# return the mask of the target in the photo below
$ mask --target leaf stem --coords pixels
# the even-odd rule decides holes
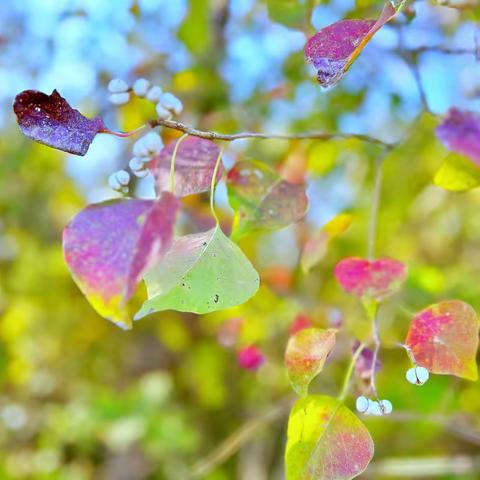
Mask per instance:
[[[103,133],[108,134],[122,138],[127,138],[137,134],[144,130],[148,125],[146,124],[127,132],[117,132],[106,128],[102,129],[99,133]]]
[[[375,397],[378,402],[379,400],[378,391],[377,391],[375,374],[376,366],[378,360],[378,356],[381,345],[381,342],[379,332],[379,325],[377,313],[379,309],[375,308],[375,311],[372,319],[373,325],[373,335],[372,333],[374,347],[373,352],[372,361],[370,371],[370,389]]]
[[[344,402],[347,395],[350,384],[350,382],[353,372],[354,368],[359,357],[366,346],[364,343],[360,343],[358,347],[355,351],[352,357],[344,378],[341,392],[338,397],[339,402]]]
[[[213,172],[211,183],[210,196],[210,209],[212,214],[215,219],[217,225],[219,224],[219,220],[214,207],[214,199],[216,184],[216,179],[218,171],[224,151],[224,145],[220,149],[215,165]]]
[[[178,150],[181,143],[188,135],[189,134],[185,133],[178,139],[176,143],[172,154],[170,170],[170,185],[171,193],[174,194],[174,185],[175,179],[174,181],[175,169],[175,163]]]

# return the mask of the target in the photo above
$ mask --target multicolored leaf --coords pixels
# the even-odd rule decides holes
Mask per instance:
[[[220,153],[219,147],[213,142],[209,140],[197,137],[187,137],[181,141],[178,147],[175,160],[174,183],[174,187],[175,195],[180,197],[192,194],[204,192],[210,190],[213,173],[216,162]],[[171,161],[178,139],[165,147],[154,159],[150,167],[156,179],[157,192],[170,191],[170,175]],[[217,176],[217,181],[221,178],[222,170],[220,165]]]
[[[272,169],[266,165],[255,161],[240,161],[229,172],[227,178],[228,196],[231,207],[235,210],[235,217],[232,238],[238,238],[252,231],[259,230],[271,230],[283,228],[299,220],[305,215],[308,203],[304,187],[290,183],[284,180]]]
[[[398,290],[406,279],[407,273],[406,266],[401,262],[387,257],[374,260],[370,260],[357,257],[350,257],[342,260],[335,266],[335,277],[345,291],[363,299],[371,299],[380,302],[390,296]]]
[[[305,47],[305,54],[307,61],[313,64],[317,70],[317,77],[320,84],[324,87],[335,86],[373,36],[381,27],[395,16],[396,11],[390,2],[387,2],[378,20],[359,20],[353,19],[341,20],[322,29],[309,39]]]
[[[101,118],[97,117],[90,119],[86,118],[77,110],[73,109],[63,97],[55,90],[50,95],[34,90],[25,90],[15,97],[13,107],[20,129],[24,135],[38,142],[57,149],[81,156],[85,155],[97,133],[108,131]]]
[[[470,190],[479,186],[480,184],[480,166],[473,163],[468,157],[455,153],[451,153],[445,160],[435,175],[434,180],[435,185],[450,191],[461,192]]]
[[[76,215],[64,230],[63,245],[65,258],[75,281],[93,307],[101,315],[124,328],[131,328],[131,322],[125,310],[125,304],[132,295],[145,270],[161,257],[171,244],[173,229],[179,204],[178,200],[167,192],[157,201],[122,199],[91,205]]]
[[[224,309],[242,304],[255,294],[259,287],[259,276],[247,258],[235,243],[225,236],[220,226],[203,233],[188,235],[178,238],[164,257],[145,273],[144,277],[147,287],[148,299],[134,318],[139,319],[151,313],[170,309],[201,314]]]
[[[289,379],[293,389],[301,396],[307,395],[309,384],[321,371],[327,358],[335,346],[336,330],[331,329],[327,330],[312,328],[308,328],[300,331],[291,337],[288,342],[285,354],[285,363]]]
[[[458,300],[444,301],[430,306],[416,315],[412,322],[405,342],[415,362],[432,373],[453,375],[471,380],[478,380],[478,374],[476,360],[476,356],[478,348],[479,322],[475,311],[470,305]]]
[[[468,157],[476,164],[480,167],[480,116],[472,112],[466,111],[462,111],[456,108],[452,108],[442,122],[436,129],[436,133],[439,139],[451,150],[455,152]]]
[[[352,216],[348,214],[340,214],[327,223],[306,242],[301,253],[300,262],[303,272],[307,273],[325,257],[329,243],[335,238],[340,235],[348,229],[352,222]]]
[[[361,474],[366,468],[373,457],[374,449],[373,441],[368,431],[361,421],[347,408],[339,400],[326,396],[308,396],[297,400],[291,412],[288,425],[288,438],[286,452],[286,480],[349,480]]]

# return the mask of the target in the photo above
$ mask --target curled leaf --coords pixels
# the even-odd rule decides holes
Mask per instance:
[[[164,257],[146,272],[144,276],[148,293],[148,299],[134,318],[139,319],[151,313],[170,309],[201,314],[236,306],[246,301],[255,294],[259,287],[259,279],[258,274],[240,248],[223,234],[218,226],[206,232],[184,236],[177,239]]]
[[[398,290],[406,279],[407,273],[406,266],[401,262],[387,257],[374,260],[370,260],[356,257],[350,257],[342,260],[335,266],[335,277],[345,291],[363,299],[372,299],[379,302],[390,296]]]
[[[272,169],[266,165],[255,161],[240,161],[229,172],[227,178],[228,196],[231,207],[235,210],[235,219],[232,237],[238,238],[252,231],[259,230],[273,230],[282,228],[301,219],[306,213],[308,201],[303,186],[293,184],[284,180]]]
[[[125,304],[132,295],[146,268],[161,257],[171,244],[173,229],[179,204],[176,198],[166,192],[158,201],[136,200],[115,200],[89,206],[74,217],[64,230],[63,245],[65,258],[74,279],[93,307],[103,316],[124,328],[131,328],[131,323],[125,310]]]
[[[175,195],[180,197],[192,194],[204,192],[210,190],[214,168],[220,152],[219,147],[213,142],[209,140],[197,137],[187,137],[181,141],[178,147],[175,160],[174,185]],[[158,192],[166,191],[170,191],[170,172],[172,156],[176,145],[179,140],[176,140],[168,145],[154,158],[150,167],[154,174]],[[217,174],[217,182],[221,177],[221,165]]]
[[[454,375],[471,380],[478,380],[478,375],[476,361],[476,357],[478,346],[479,324],[476,313],[470,305],[458,300],[444,301],[430,306],[416,315],[412,322],[405,342],[411,353],[415,362],[432,373]]]
[[[106,131],[103,121],[98,117],[91,119],[86,118],[77,110],[73,109],[63,97],[55,89],[50,96],[40,91],[26,90],[15,96],[13,107],[20,129],[24,135],[42,144],[77,155],[84,156],[97,133]]]
[[[313,64],[317,70],[317,77],[320,84],[324,87],[328,87],[336,85],[372,37],[381,27],[395,16],[396,11],[390,2],[387,2],[378,20],[363,20],[353,19],[341,20],[322,29],[309,39],[305,47],[305,54],[307,61]]]
[[[290,414],[288,426],[288,436],[285,460],[286,464],[286,480],[349,480],[361,474],[366,468],[372,459],[374,451],[373,441],[368,431],[362,422],[346,407],[339,400],[326,396],[308,396],[297,400]]]
[[[288,342],[285,354],[285,363],[289,379],[293,388],[299,395],[303,396],[307,395],[309,385],[314,378],[320,373],[328,356],[331,352],[335,345],[336,330],[331,329],[325,330],[314,328],[308,328],[300,331],[291,337]]]

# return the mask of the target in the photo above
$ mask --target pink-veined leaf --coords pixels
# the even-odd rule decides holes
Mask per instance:
[[[464,302],[457,300],[451,301],[444,301],[430,306],[416,315],[412,322],[405,342],[415,362],[429,371],[436,374],[445,374],[454,375],[471,380],[478,380],[476,357],[478,346],[479,324],[476,313],[472,307]]]
[[[366,468],[372,459],[374,451],[373,441],[368,431],[362,422],[346,407],[337,399],[326,396],[311,395],[297,400],[290,414],[288,426],[288,438],[285,458],[286,466],[286,480],[349,480],[361,474]]]
[[[400,261],[385,257],[374,260],[370,260],[357,257],[350,257],[342,260],[335,266],[335,277],[345,291],[363,299],[372,299],[378,302],[382,301],[397,291],[406,279],[407,273],[406,266]]]
[[[161,257],[170,246],[179,203],[177,198],[166,192],[161,198],[155,201],[145,200],[115,200],[89,206],[74,217],[64,230],[63,243],[64,255],[73,277],[81,290],[99,314],[124,328],[131,328],[131,322],[125,310],[125,304],[132,295],[145,270]]]
[[[438,137],[450,150],[468,157],[476,164],[480,167],[480,116],[472,112],[466,111],[462,111],[456,108],[452,108],[442,122],[436,129],[436,133]]]
[[[101,118],[97,117],[90,119],[86,118],[77,110],[73,109],[63,97],[55,89],[50,96],[40,91],[26,90],[15,96],[13,107],[20,129],[24,135],[42,144],[77,155],[85,155],[96,134],[102,132],[108,132]]]
[[[285,227],[301,219],[306,213],[308,202],[303,186],[290,183],[283,179],[270,167],[260,162],[244,160],[237,163],[229,172],[227,177],[228,197],[230,205],[235,211],[235,219],[231,238],[237,239],[250,232],[258,230],[273,230]]]
[[[197,137],[190,136],[182,140],[178,147],[175,160],[174,183],[174,187],[175,195],[180,197],[192,194],[204,192],[210,190],[214,168],[220,152],[219,147],[213,142],[209,140]],[[157,192],[170,191],[170,172],[172,156],[176,145],[179,140],[175,140],[168,145],[152,160],[151,168],[156,180]],[[217,175],[216,182],[221,178],[221,174],[222,169],[220,164]]]
[[[381,27],[395,16],[396,11],[390,2],[387,2],[378,20],[363,20],[353,19],[341,20],[322,29],[309,39],[305,47],[305,54],[307,61],[313,64],[317,70],[317,77],[320,84],[324,87],[334,86],[342,77],[372,37]]]
[[[288,342],[285,354],[285,363],[289,379],[293,389],[301,396],[307,395],[309,385],[314,378],[320,373],[328,356],[334,348],[335,344],[336,330],[331,329],[327,330],[312,328],[308,328],[300,331],[291,337]]]

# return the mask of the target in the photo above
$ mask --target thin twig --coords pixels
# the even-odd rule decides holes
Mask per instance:
[[[354,368],[357,362],[359,357],[366,346],[362,342],[360,344],[354,353],[352,357],[344,378],[343,384],[341,392],[338,397],[338,400],[342,402],[344,401],[347,395],[350,384],[351,377],[353,373]]]
[[[378,320],[377,309],[375,309],[375,314],[373,318],[373,333],[372,335],[374,347],[373,350],[372,362],[370,372],[370,388],[377,401],[379,401],[378,391],[376,385],[376,366],[377,364],[379,351],[381,346],[381,342],[379,332],[379,324]],[[383,404],[380,405],[383,411]]]

